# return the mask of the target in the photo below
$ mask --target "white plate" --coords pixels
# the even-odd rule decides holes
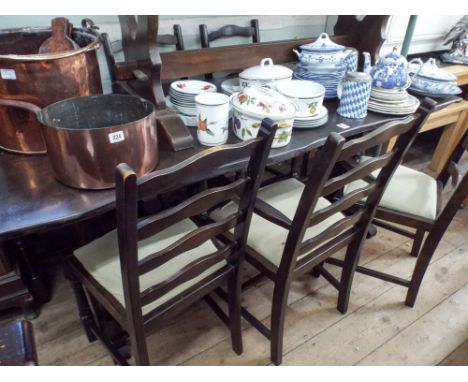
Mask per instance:
[[[178,80],[180,81],[175,81],[171,83],[170,87],[172,91],[176,92],[175,94],[179,93],[191,95],[196,95],[207,92],[216,92],[217,89],[215,85],[205,81],[193,80]]]
[[[294,119],[295,121],[304,122],[314,121],[322,118],[329,113],[326,107],[322,105],[320,107],[314,115],[307,117],[295,117]]]

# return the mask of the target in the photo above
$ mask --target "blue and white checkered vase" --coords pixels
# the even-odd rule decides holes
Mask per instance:
[[[338,114],[344,117],[357,119],[366,117],[371,88],[371,83],[366,79],[362,81],[357,79],[349,80],[346,78],[342,84],[340,102],[337,111]],[[365,74],[363,73],[353,73],[350,75]]]

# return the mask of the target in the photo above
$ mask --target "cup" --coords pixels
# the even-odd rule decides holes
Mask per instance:
[[[372,78],[369,74],[360,72],[353,72],[347,74],[343,82],[338,86],[338,96],[340,99],[339,106],[336,111],[340,115],[346,118],[351,118],[358,119],[366,117],[368,104],[372,83]]]
[[[195,98],[197,125],[197,138],[202,145],[211,146],[215,146],[225,144],[228,138],[229,102],[229,98],[227,95],[220,93],[204,93],[196,96]]]

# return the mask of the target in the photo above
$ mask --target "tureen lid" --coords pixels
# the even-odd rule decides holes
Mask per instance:
[[[416,72],[416,75],[419,76],[428,78],[433,79],[447,81],[455,81],[457,76],[444,70],[438,67],[434,58],[431,58],[423,64],[419,72]]]
[[[327,33],[322,33],[314,43],[306,44],[299,47],[303,50],[310,52],[338,52],[344,50],[345,48],[344,46],[334,43],[329,37]]]
[[[259,65],[245,69],[239,75],[240,78],[248,80],[259,80],[282,79],[287,78],[292,76],[292,70],[284,66],[280,65],[274,65],[271,58],[265,58],[261,60]]]
[[[265,86],[256,87],[254,86],[248,86],[241,91],[232,95],[230,99],[231,104],[238,110],[259,118],[269,117],[274,119],[281,118],[291,118],[296,114],[296,109],[292,102],[279,93]]]

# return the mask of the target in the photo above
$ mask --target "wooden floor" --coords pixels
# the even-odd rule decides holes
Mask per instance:
[[[407,289],[356,273],[348,314],[342,315],[336,309],[337,291],[322,278],[305,277],[293,283],[289,299],[284,340],[284,365],[468,365],[468,207],[459,211],[439,247],[427,272],[415,308],[408,308],[403,303]],[[199,303],[172,322],[148,338],[151,362],[156,365],[269,365],[269,342],[245,321],[243,330],[244,353],[238,357],[231,349],[228,330],[204,303]],[[41,315],[33,321],[38,351],[39,364],[44,365],[112,365],[111,359],[99,342],[88,343],[78,319],[77,309],[69,286],[57,270],[53,299],[43,307]],[[380,229],[378,235],[367,241],[360,263],[405,277],[410,276],[415,260],[409,255],[410,243],[408,239]],[[269,324],[272,292],[272,282],[263,281],[243,295],[243,304],[265,323]],[[429,159],[412,150],[409,165],[422,169],[426,168]],[[18,312],[9,312],[0,321],[22,318]],[[336,275],[338,269],[329,267]]]

